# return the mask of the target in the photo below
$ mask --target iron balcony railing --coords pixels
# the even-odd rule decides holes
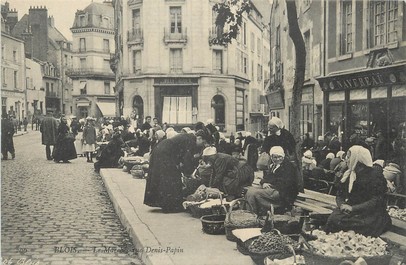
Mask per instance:
[[[129,42],[133,42],[142,43],[143,41],[143,33],[142,29],[132,29],[128,31],[127,40]]]

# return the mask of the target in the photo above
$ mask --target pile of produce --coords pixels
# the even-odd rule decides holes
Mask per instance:
[[[366,257],[381,256],[387,254],[386,248],[387,246],[386,242],[379,238],[370,237],[366,237],[360,234],[357,234],[353,231],[344,232],[342,231],[335,233],[326,234],[324,231],[318,230],[314,230],[312,234],[318,238],[313,241],[309,241],[309,244],[314,248],[314,252],[318,254],[326,256],[339,258],[354,257]]]
[[[299,247],[299,243],[295,241],[286,235],[279,235],[271,231],[261,235],[256,239],[252,241],[248,248],[250,252],[256,254],[279,253],[290,253],[290,249],[285,246],[291,244],[295,250]]]
[[[389,215],[394,218],[404,221],[406,221],[406,209],[402,209],[391,207],[390,207],[388,211]]]

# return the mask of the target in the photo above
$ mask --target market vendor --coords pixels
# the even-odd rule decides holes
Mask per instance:
[[[325,229],[326,232],[330,232],[347,231],[351,230],[366,236],[378,236],[389,229],[391,225],[391,220],[386,210],[384,195],[387,189],[386,185],[386,181],[382,173],[378,172],[373,166],[371,154],[368,149],[358,145],[354,145],[347,151],[348,168],[339,182],[336,200],[338,208],[335,209],[328,219]]]
[[[260,183],[260,187],[250,187],[247,192],[246,197],[248,204],[253,212],[262,215],[273,205],[279,208],[290,208],[296,198],[298,191],[298,185],[294,166],[285,156],[284,149],[280,146],[275,146],[270,149],[271,163],[270,168]]]
[[[205,163],[210,164],[213,168],[213,175],[211,183],[211,187],[220,189],[220,190],[228,195],[227,200],[229,201],[239,197],[241,197],[242,192],[244,187],[251,185],[254,179],[254,170],[247,164],[245,160],[240,160],[230,155],[222,153],[217,153],[216,147],[208,147],[203,150],[203,154],[202,156]]]

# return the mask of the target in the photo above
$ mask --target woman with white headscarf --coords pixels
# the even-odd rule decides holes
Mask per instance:
[[[258,214],[265,214],[267,210],[271,207],[271,204],[283,208],[290,208],[295,200],[298,193],[298,185],[294,166],[285,156],[285,152],[281,146],[275,146],[270,149],[270,153],[272,162],[267,173],[260,182],[261,188],[253,187],[249,188],[246,194],[246,198],[252,211]]]
[[[378,236],[389,229],[391,225],[391,220],[387,212],[384,197],[386,190],[386,182],[382,173],[379,172],[373,167],[372,158],[369,150],[361,146],[354,145],[347,152],[348,167],[340,181],[336,198],[337,207],[330,216],[325,227],[326,232],[330,232],[347,231],[351,230],[366,236]]]

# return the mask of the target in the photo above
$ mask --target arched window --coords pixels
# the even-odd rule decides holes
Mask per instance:
[[[143,116],[144,108],[143,100],[140,95],[139,97],[138,95],[133,98],[133,114],[135,115],[134,118],[135,119],[137,120],[138,124],[142,124],[143,120]]]
[[[220,95],[217,95],[212,98],[211,105],[214,111],[214,120],[216,125],[225,125],[225,102],[224,97]]]

